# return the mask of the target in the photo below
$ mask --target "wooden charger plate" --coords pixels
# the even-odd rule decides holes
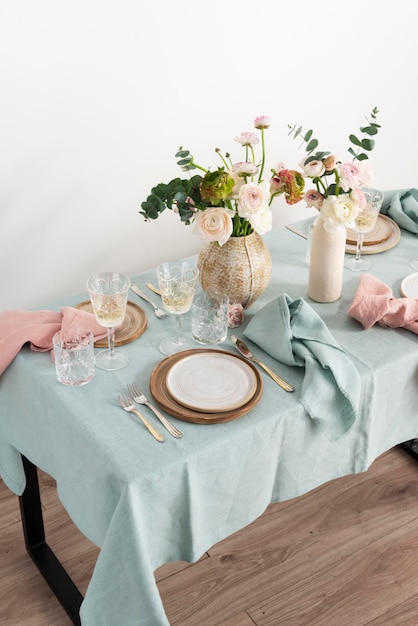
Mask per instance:
[[[149,386],[152,396],[162,409],[174,417],[184,421],[202,424],[213,424],[231,421],[247,413],[257,404],[261,397],[263,389],[263,383],[259,372],[255,366],[247,360],[240,356],[226,351],[202,349],[197,348],[176,353],[167,357],[157,365],[151,373]],[[257,381],[255,393],[248,402],[237,408],[230,410],[211,413],[209,412],[203,412],[185,406],[176,401],[171,395],[166,384],[167,375],[175,363],[186,357],[207,352],[219,352],[244,362],[253,370]]]
[[[121,346],[133,341],[143,334],[147,326],[147,321],[146,312],[133,302],[128,301],[127,305],[125,318],[121,326],[117,327],[115,330],[115,346]],[[93,314],[93,308],[91,302],[88,300],[76,305],[75,308],[84,310]],[[105,338],[95,342],[95,347],[100,348],[108,348],[108,343],[107,338]]]
[[[399,226],[393,220],[387,216],[379,214],[375,229],[369,233],[365,233],[362,250],[362,254],[374,254],[386,251],[392,248],[399,242],[401,234]],[[357,235],[355,230],[347,229],[346,246],[346,253],[355,254],[356,250]]]
[[[383,215],[379,214],[374,229],[370,232],[364,234],[363,246],[380,244],[388,240],[391,235],[393,230],[390,218]],[[357,239],[357,232],[352,229],[347,229],[346,243],[356,245]]]

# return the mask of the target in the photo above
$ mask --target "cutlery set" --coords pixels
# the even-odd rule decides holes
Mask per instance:
[[[136,414],[140,418],[144,425],[157,441],[164,442],[165,440],[164,436],[137,410],[135,403],[141,404],[147,406],[154,414],[173,437],[177,438],[181,438],[182,434],[163,414],[158,411],[158,409],[148,402],[148,399],[135,383],[130,383],[127,385],[128,389],[128,395],[122,394],[119,397],[120,404],[125,411]]]

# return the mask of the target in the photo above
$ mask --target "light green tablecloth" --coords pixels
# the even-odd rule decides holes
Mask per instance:
[[[0,379],[0,472],[7,485],[18,494],[25,488],[18,450],[57,480],[58,496],[81,531],[102,549],[81,610],[82,626],[163,626],[168,624],[153,573],[156,568],[170,560],[196,561],[210,546],[259,517],[271,502],[294,498],[333,478],[366,470],[377,456],[400,442],[416,437],[418,429],[418,387],[416,375],[418,364],[418,337],[407,331],[374,327],[367,331],[346,315],[358,283],[358,274],[345,270],[343,297],[334,304],[311,304],[351,359],[361,378],[360,411],[349,432],[333,442],[315,424],[299,401],[304,368],[281,364],[254,345],[254,353],[295,386],[295,393],[285,393],[265,374],[263,398],[249,414],[227,423],[208,426],[177,421],[185,435],[178,441],[168,435],[164,444],[157,443],[137,419],[121,411],[116,396],[133,378],[147,392],[150,373],[163,357],[158,351],[159,338],[172,330],[173,319],[155,319],[151,308],[133,294],[129,297],[146,311],[149,325],[141,338],[123,347],[132,359],[128,368],[111,373],[98,370],[92,383],[79,389],[58,385],[49,355],[22,350]],[[308,270],[305,261],[306,241],[285,228],[270,232],[265,238],[273,258],[273,276],[268,289],[246,314],[246,323],[268,302],[285,293],[292,299],[306,297]],[[402,230],[402,241],[393,249],[373,257],[373,273],[391,287],[398,296],[401,278],[410,273],[409,259],[417,255],[418,241],[411,233]],[[87,298],[84,293],[47,306],[58,310],[63,304],[73,305]],[[151,271],[133,279],[141,287],[155,275]],[[229,338],[222,347],[234,353],[235,349]],[[234,334],[243,334],[246,327],[239,327]]]

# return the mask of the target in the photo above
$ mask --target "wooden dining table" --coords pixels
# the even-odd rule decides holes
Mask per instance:
[[[225,343],[207,348],[237,354],[230,334],[245,338],[246,325],[271,301],[286,293],[290,299],[303,298],[322,320],[356,368],[362,385],[356,419],[349,429],[335,440],[319,429],[299,400],[306,369],[283,364],[248,340],[254,354],[296,388],[292,394],[281,389],[261,368],[262,393],[247,411],[229,420],[198,423],[164,412],[184,434],[177,440],[164,430],[165,442],[156,442],[137,417],[122,410],[117,397],[134,380],[156,405],[149,383],[165,357],[157,351],[160,339],[173,331],[173,318],[157,319],[151,307],[132,293],[128,299],[145,314],[146,326],[139,336],[119,347],[129,356],[129,366],[111,373],[98,369],[92,382],[79,388],[58,384],[50,354],[35,352],[25,345],[0,378],[0,474],[6,485],[20,497],[25,540],[28,550],[75,624],[86,626],[165,626],[169,625],[153,572],[164,563],[181,560],[194,563],[213,545],[258,518],[271,503],[294,498],[341,476],[366,471],[375,459],[390,448],[416,438],[418,430],[418,335],[403,328],[391,329],[376,325],[367,330],[347,313],[358,286],[359,273],[345,269],[342,297],[334,303],[322,304],[311,301],[307,295],[306,239],[285,227],[271,230],[264,238],[272,256],[272,278],[266,292],[246,311],[243,325],[229,330]],[[37,467],[56,479],[58,496],[75,524],[100,550],[85,597],[80,594],[47,544],[48,528],[44,528],[37,479]],[[402,229],[400,239],[391,247],[373,254],[371,273],[393,290],[394,297],[399,299],[402,280],[412,272],[408,262],[417,255],[418,237]],[[86,293],[78,293],[46,305],[43,309],[58,310],[87,301]],[[147,282],[155,282],[155,270],[139,271],[131,280],[144,291]],[[162,431],[162,427],[143,406],[148,419]],[[306,232],[307,220],[297,224],[299,231]],[[191,317],[184,315],[183,328],[188,329]]]

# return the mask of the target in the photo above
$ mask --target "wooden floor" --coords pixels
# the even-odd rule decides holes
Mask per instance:
[[[396,448],[381,456],[366,473],[333,481],[298,499],[270,506],[262,517],[249,526],[215,546],[195,564],[168,564],[155,573],[171,626],[388,626],[418,626],[418,463],[403,450]],[[70,626],[70,621],[26,553],[23,542],[17,498],[0,482],[0,626]],[[48,542],[84,594],[99,551],[79,533],[58,501],[53,480],[41,473],[41,491]]]

